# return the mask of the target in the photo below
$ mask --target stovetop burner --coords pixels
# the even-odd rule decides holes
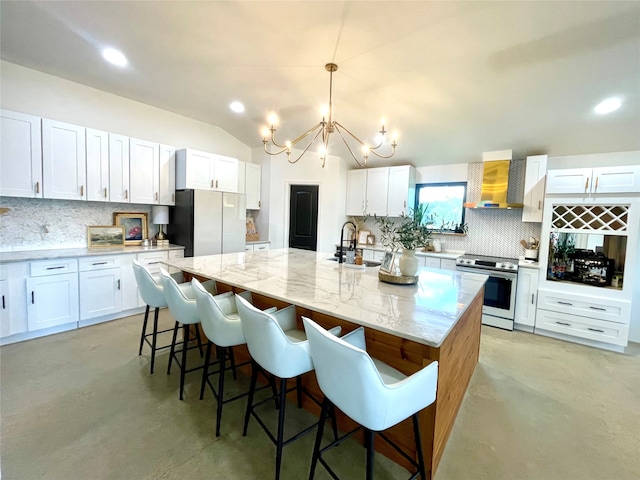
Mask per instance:
[[[457,258],[456,264],[461,266],[475,268],[482,268],[501,271],[518,271],[518,259],[515,259],[503,257],[497,257],[485,256],[470,254],[465,254]]]

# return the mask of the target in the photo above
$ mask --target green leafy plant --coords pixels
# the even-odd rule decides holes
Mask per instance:
[[[407,250],[414,250],[426,246],[431,236],[431,231],[427,226],[431,222],[426,213],[427,204],[420,204],[417,209],[412,209],[409,214],[400,216],[399,220],[389,218],[385,216],[381,217],[373,216],[380,232],[380,240],[384,247],[396,253],[400,248]]]

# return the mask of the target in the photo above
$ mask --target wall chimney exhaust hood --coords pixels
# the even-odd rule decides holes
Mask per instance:
[[[506,209],[523,208],[523,203],[513,203],[507,202],[507,196],[509,184],[509,174],[512,157],[512,150],[483,152],[483,171],[480,201],[476,202],[467,202],[463,205],[468,208],[481,208]]]

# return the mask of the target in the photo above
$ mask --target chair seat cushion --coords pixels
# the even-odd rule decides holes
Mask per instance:
[[[302,342],[307,341],[307,337],[305,332],[297,329],[293,329],[284,332],[287,337],[293,342]]]
[[[381,377],[384,383],[388,385],[396,383],[408,377],[396,369],[377,359],[372,358],[373,362]]]

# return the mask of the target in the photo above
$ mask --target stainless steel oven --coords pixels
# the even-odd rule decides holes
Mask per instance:
[[[515,311],[517,272],[517,260],[507,259],[499,257],[484,257],[468,255],[457,258],[457,270],[480,274],[484,274],[488,276],[484,292],[482,323],[509,330],[513,330]]]

